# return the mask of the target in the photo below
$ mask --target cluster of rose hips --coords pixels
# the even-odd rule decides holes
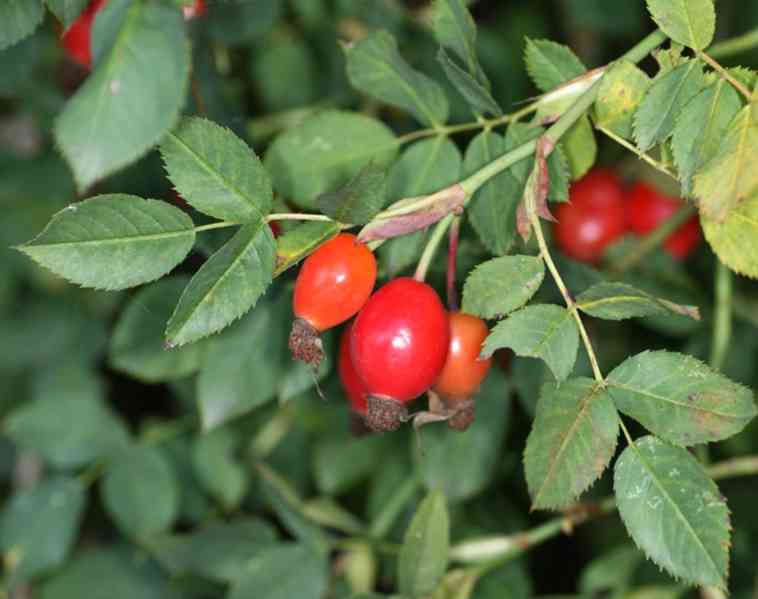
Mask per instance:
[[[492,360],[479,358],[482,344],[488,333],[487,325],[478,318],[464,313],[446,311],[436,292],[427,284],[408,277],[395,278],[372,294],[376,277],[376,263],[373,253],[353,235],[343,233],[323,245],[306,259],[296,281],[292,308],[296,317],[290,337],[290,348],[296,358],[317,366],[322,357],[320,333],[357,316],[342,332],[339,352],[338,371],[353,411],[364,417],[366,425],[372,430],[382,432],[395,430],[408,418],[407,403],[431,389],[441,401],[444,414],[439,413],[455,430],[466,430],[473,418],[473,397],[487,373]]]
[[[78,18],[65,32],[62,39],[62,44],[68,55],[73,61],[88,70],[92,68],[91,39],[91,30],[96,14],[106,5],[107,0],[91,0],[88,5]],[[205,0],[195,0],[193,4],[182,7],[185,20],[190,20],[204,15],[206,11]]]
[[[592,263],[598,262],[607,247],[629,233],[640,236],[651,232],[681,208],[682,200],[662,194],[646,182],[637,182],[627,190],[618,176],[609,169],[597,168],[571,186],[569,202],[559,206],[556,212],[557,223],[554,228],[556,242],[564,253],[577,260]],[[682,260],[689,256],[698,245],[701,235],[697,218],[693,217],[670,235],[663,246],[674,259]]]

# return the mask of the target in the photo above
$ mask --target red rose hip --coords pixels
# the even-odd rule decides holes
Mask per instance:
[[[626,231],[626,220],[623,188],[619,179],[613,172],[607,169],[597,168],[571,186],[569,203],[559,204],[556,213],[557,223],[554,228],[556,243],[565,254],[579,261],[594,263],[601,258],[606,248],[621,237]]]
[[[92,64],[91,47],[91,30],[96,14],[105,4],[106,0],[92,0],[82,13],[66,31],[63,36],[62,40],[62,44],[69,57],[86,69],[91,69]]]
[[[185,20],[190,20],[196,18],[201,17],[205,14],[207,9],[206,5],[205,0],[195,0],[193,4],[183,6],[183,15]]]
[[[293,301],[293,310],[296,317],[289,340],[289,346],[295,358],[317,366],[323,357],[323,353],[319,333],[348,320],[365,304],[373,289],[376,277],[376,262],[373,254],[366,245],[359,243],[353,234],[340,234],[324,244],[306,259],[296,280]]]
[[[651,232],[675,213],[683,206],[682,200],[661,193],[651,186],[643,182],[638,182],[629,192],[627,200],[627,220],[631,231],[638,235],[645,235]],[[701,235],[700,228],[696,215],[672,233],[664,243],[665,250],[672,256],[678,259],[684,259],[692,253],[700,241]]]
[[[448,353],[450,333],[446,311],[435,291],[428,285],[410,278],[398,278],[386,284],[371,297],[354,321],[351,337],[351,354],[354,367],[369,393],[366,420],[370,429],[383,432],[397,429],[407,415],[404,404],[428,390],[440,375]]]

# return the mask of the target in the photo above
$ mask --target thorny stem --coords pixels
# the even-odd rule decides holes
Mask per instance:
[[[733,277],[729,268],[716,258],[715,289],[715,309],[711,352],[709,363],[715,370],[720,370],[724,363],[730,344],[732,332],[732,319]]]
[[[744,96],[747,98],[749,103],[752,99],[752,93],[742,84],[738,81],[721,65],[704,51],[697,51],[698,58],[699,57],[716,71],[728,82]]]
[[[447,230],[455,217],[455,214],[449,214],[438,222],[430,237],[419,261],[414,277],[417,281],[424,282],[428,269],[439,245],[444,237]]]
[[[457,255],[459,239],[461,220],[457,215],[453,220],[449,233],[446,286],[448,309],[451,311],[457,311],[459,307],[456,286]]]
[[[616,134],[604,127],[598,127],[599,130],[611,139],[636,155],[642,160],[661,172],[675,179],[676,175],[667,167],[662,163],[656,160],[646,153]]]
[[[757,28],[740,36],[720,42],[712,46],[709,53],[712,58],[725,58],[751,50],[758,47],[758,28]]]

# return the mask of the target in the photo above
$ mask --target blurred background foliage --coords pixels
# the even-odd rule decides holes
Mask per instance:
[[[505,358],[483,387],[477,423],[463,436],[439,426],[423,431],[423,457],[408,429],[384,437],[353,438],[340,384],[330,371],[320,383],[329,401],[320,401],[308,372],[284,359],[293,274],[276,283],[239,338],[237,356],[215,355],[212,340],[172,353],[162,352],[162,329],[184,281],[221,240],[212,234],[170,279],[134,292],[109,293],[79,289],[38,268],[10,247],[36,235],[55,212],[78,198],[70,173],[51,141],[52,121],[86,75],[64,57],[58,43],[60,27],[49,14],[40,32],[0,54],[0,480],[5,498],[0,523],[6,590],[29,580],[44,598],[218,597],[253,554],[261,571],[259,591],[240,596],[267,598],[265,580],[291,576],[290,597],[347,597],[365,585],[375,567],[379,589],[394,589],[394,551],[426,487],[442,487],[451,505],[452,541],[529,529],[549,516],[530,513],[520,458],[545,370],[539,361]],[[357,39],[375,27],[393,31],[407,60],[448,87],[454,123],[470,120],[469,111],[439,71],[435,43],[425,23],[428,2],[389,0],[210,0],[207,17],[191,22],[194,74],[185,112],[202,114],[231,128],[261,153],[273,135],[323,107],[343,107],[379,116],[400,133],[415,127],[409,117],[373,103],[350,89],[338,40]],[[479,53],[496,99],[508,112],[536,94],[523,68],[524,37],[550,38],[570,45],[588,66],[598,66],[616,57],[652,27],[641,0],[481,0],[469,3],[479,26]],[[483,577],[475,589],[477,599],[523,598],[536,594],[593,594],[675,597],[686,592],[641,557],[615,516],[555,539]],[[710,348],[713,256],[705,246],[683,267],[658,254],[630,275],[669,299],[701,305],[702,323],[649,319],[637,324],[589,321],[604,370],[642,348],[672,347],[706,359]],[[739,599],[758,597],[758,519],[755,514],[755,479],[721,482],[735,521],[731,587]],[[758,388],[758,286],[739,279],[735,303],[737,321],[725,371],[733,379]],[[176,202],[155,151],[96,186],[88,195],[116,191]],[[256,410],[210,433],[201,432],[195,394],[198,388],[221,403],[243,368]],[[733,36],[758,25],[758,2],[719,0],[719,38]],[[387,244],[380,253],[382,275],[394,275],[411,269],[422,247],[419,235]],[[713,449],[713,459],[758,452],[758,427],[754,426]],[[600,160],[632,178],[648,175],[617,146],[601,141]],[[460,249],[460,279],[487,254],[466,229]],[[561,259],[570,286],[582,287],[594,276],[586,267]],[[343,540],[369,532],[378,539],[378,551]],[[606,496],[611,490],[608,475],[591,490],[589,498]],[[742,65],[758,67],[758,51],[733,58]],[[441,287],[444,260],[438,260],[430,276]],[[541,299],[559,301],[557,290],[545,284]],[[323,548],[342,547],[327,562]]]

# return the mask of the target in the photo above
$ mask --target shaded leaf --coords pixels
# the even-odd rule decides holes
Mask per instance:
[[[192,278],[182,294],[166,328],[166,342],[172,348],[203,338],[224,328],[242,316],[253,307],[272,281],[275,256],[275,242],[270,228],[264,221],[242,226],[230,241],[209,258]]]
[[[118,32],[114,42],[96,68],[66,105],[56,122],[54,131],[56,142],[73,170],[78,188],[83,191],[93,183],[134,161],[148,151],[175,123],[185,99],[190,67],[190,52],[180,11],[164,4],[139,0],[126,6],[121,2],[108,2],[98,15],[96,27],[118,27]],[[160,69],[146,69],[144,65],[161,65]],[[118,23],[108,22],[118,18]]]
[[[588,378],[575,378],[560,384],[547,384],[542,388],[532,429],[528,438],[524,454],[524,466],[533,509],[556,509],[565,507],[574,502],[602,473],[608,465],[615,452],[619,426],[619,418],[610,396],[600,384]]]
[[[572,371],[576,357],[579,341],[577,328],[569,311],[556,305],[531,305],[514,313],[494,327],[485,341],[481,354],[484,357],[491,356],[495,350],[508,346],[519,356],[540,358],[545,361],[558,381],[564,380]]]
[[[604,128],[626,139],[631,139],[632,135],[634,115],[651,84],[650,78],[634,64],[627,61],[622,61],[613,65],[606,73],[598,88],[598,94],[594,108],[594,118],[596,125],[600,128]]]
[[[297,264],[324,243],[338,234],[340,230],[338,223],[334,222],[305,222],[298,225],[277,238],[276,243],[276,261],[272,276],[276,277],[288,269]]]
[[[406,532],[403,545],[398,556],[398,586],[401,593],[413,597],[427,595],[435,589],[445,573],[448,561],[449,541],[449,518],[445,498],[439,491],[433,491],[421,502]]]
[[[642,100],[635,114],[634,123],[634,136],[640,149],[646,151],[655,145],[667,139],[673,131],[677,119],[686,105],[701,89],[704,83],[704,77],[701,65],[698,61],[691,60],[655,78],[645,96]]]
[[[576,301],[577,307],[591,316],[611,320],[617,320],[654,315],[679,314],[700,320],[699,309],[695,306],[685,306],[657,298],[628,284],[608,282],[602,282],[591,287],[577,296]]]
[[[369,164],[344,186],[335,192],[328,192],[320,195],[317,201],[320,211],[338,222],[357,224],[366,224],[385,206],[387,194],[387,171],[382,168],[376,168]]]
[[[86,502],[85,488],[78,479],[59,476],[39,483],[30,489],[16,492],[5,505],[0,518],[0,547],[6,567],[6,580],[12,586],[47,572],[63,564],[76,539]]]
[[[376,462],[376,457],[383,454],[386,449],[386,438],[381,436],[373,436],[369,438],[349,439],[342,436],[335,436],[324,439],[316,444],[313,453],[313,473],[317,489],[325,495],[338,495],[348,491],[371,474]]]
[[[457,65],[448,55],[442,47],[437,56],[438,60],[450,81],[476,114],[489,114],[494,116],[498,116],[502,115],[502,110],[492,95],[488,88],[483,85],[472,75]]]
[[[697,50],[701,50],[707,47],[712,41],[715,31],[716,18],[713,0],[647,0],[648,9],[653,19],[660,29],[676,42]]]
[[[179,487],[170,463],[159,448],[149,446],[134,446],[121,454],[108,465],[101,486],[101,496],[106,509],[118,526],[127,537],[139,539],[167,530],[173,523],[178,514],[179,504]]]
[[[8,0],[0,4],[0,51],[22,40],[34,32],[44,18],[44,8],[41,0]]]
[[[462,158],[459,148],[446,136],[438,136],[416,142],[405,149],[397,161],[393,165],[389,173],[388,190],[389,198],[394,201],[404,198],[425,195],[446,187],[456,182],[460,178],[462,163]]]
[[[650,559],[674,576],[681,578],[692,584],[711,585],[726,589],[731,529],[728,508],[717,487],[694,457],[686,450],[669,445],[652,436],[646,436],[625,449],[615,464],[614,486],[619,512],[631,537]]]
[[[731,122],[722,138],[718,152],[695,177],[694,193],[698,200],[699,210],[706,218],[723,223],[730,212],[742,202],[758,192],[758,170],[754,167],[758,156],[758,123],[751,116],[751,109],[748,105],[740,111]]]
[[[227,428],[218,428],[198,436],[194,441],[192,453],[192,462],[197,479],[210,495],[220,503],[225,510],[230,511],[238,507],[243,499],[248,487],[249,477],[246,469],[235,457],[235,453],[241,441],[235,431]]]
[[[539,288],[544,278],[544,264],[541,258],[530,256],[505,256],[480,263],[466,279],[463,295],[463,311],[486,319],[501,318],[526,304]]]
[[[738,433],[754,418],[757,412],[752,392],[747,388],[737,384],[690,356],[666,351],[647,351],[629,358],[611,372],[607,378],[610,393],[619,410],[637,420],[653,433],[672,443],[685,446],[724,439]]]
[[[541,91],[546,92],[564,83],[581,75],[586,72],[586,68],[571,50],[566,46],[545,39],[535,40],[526,38],[525,56],[526,66],[530,76],[536,85]]]
[[[66,30],[78,17],[88,4],[88,0],[45,0],[47,5],[50,10],[61,22]]]
[[[726,219],[722,224],[702,216],[700,220],[706,239],[720,259],[734,271],[740,274],[754,278],[758,278],[758,192],[753,197],[747,200],[730,212]]]
[[[399,53],[396,40],[392,34],[386,31],[376,31],[357,42],[344,46],[347,59],[347,75],[353,87],[382,101],[408,111],[423,124],[433,126],[444,124],[447,119],[449,108],[447,98],[439,84],[424,74],[411,68]]]
[[[571,180],[577,180],[583,177],[592,167],[596,161],[598,148],[597,143],[592,125],[588,117],[584,116],[577,121],[562,138],[561,147],[567,160]]]
[[[183,199],[199,211],[219,219],[237,222],[254,222],[260,220],[271,208],[273,193],[268,175],[254,152],[231,131],[204,118],[190,117],[182,120],[177,127],[166,135],[161,144],[160,149],[168,176]]]
[[[741,108],[741,102],[738,92],[722,78],[696,95],[683,109],[677,121],[672,138],[672,149],[683,191],[685,195],[691,194],[694,175],[717,154],[726,135],[730,124]]]
[[[304,208],[315,208],[317,198],[320,194],[337,188],[345,183],[369,163],[380,169],[393,161],[398,145],[394,135],[382,122],[360,114],[343,111],[330,110],[322,112],[309,118],[278,136],[267,150],[264,163],[277,192]]]
[[[48,225],[37,237],[18,248],[40,264],[70,281],[86,287],[110,290],[124,289],[154,280],[166,274],[184,259],[194,244],[195,237],[194,226],[190,218],[180,210],[162,201],[148,200],[125,194],[107,194],[73,204],[54,215]]]

